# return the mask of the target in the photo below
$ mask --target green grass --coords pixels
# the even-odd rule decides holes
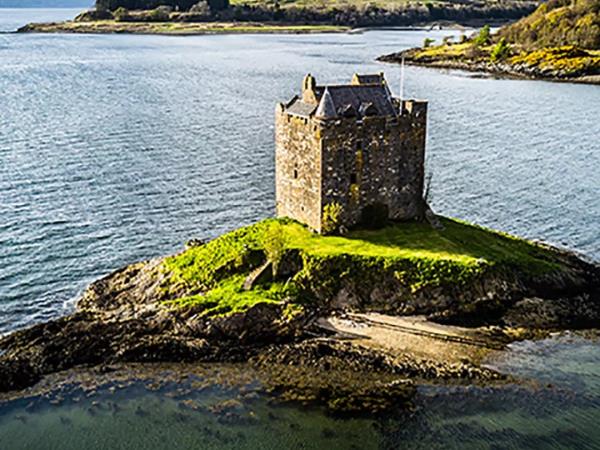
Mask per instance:
[[[278,303],[284,300],[288,296],[291,291],[291,285],[279,282],[272,283],[268,287],[258,286],[251,290],[245,291],[241,288],[245,279],[245,274],[236,274],[226,279],[219,283],[205,294],[200,294],[188,296],[165,302],[165,304],[177,307],[193,306],[203,311],[204,314],[211,315],[239,312],[247,309],[259,303]]]
[[[197,23],[175,22],[120,22],[112,20],[102,20],[104,21],[81,22],[70,22],[31,24],[32,31],[49,33],[56,32],[81,33],[120,33],[185,35],[196,34],[278,34],[276,33],[291,34],[342,32],[349,30],[349,27],[329,25],[278,25],[249,22],[245,23],[215,22]]]
[[[527,275],[540,275],[560,268],[554,252],[522,239],[455,220],[442,218],[445,230],[439,231],[424,223],[410,223],[396,224],[380,230],[355,230],[344,236],[322,236],[314,234],[301,224],[285,219],[269,219],[224,235],[202,246],[191,248],[184,253],[165,259],[164,270],[169,273],[168,281],[163,287],[171,305],[200,307],[208,315],[239,311],[261,302],[280,302],[286,299],[293,303],[306,302],[306,286],[334,294],[339,287],[340,280],[352,278],[376,285],[382,271],[388,271],[414,291],[429,286],[470,283],[489,269]],[[298,249],[303,259],[303,269],[285,283],[281,280],[244,291],[242,285],[247,275],[264,261],[265,240],[273,227],[283,236],[287,250]]]
[[[448,61],[453,62],[478,63],[503,62],[513,66],[523,66],[559,72],[564,76],[569,77],[600,73],[600,51],[583,49],[573,46],[549,47],[528,51],[515,44],[507,46],[506,57],[496,62],[492,56],[494,45],[488,45],[475,48],[471,42],[456,44],[447,44],[411,50],[408,58],[418,63],[427,63]]]

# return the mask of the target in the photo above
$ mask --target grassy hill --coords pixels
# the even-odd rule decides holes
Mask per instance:
[[[517,19],[529,13],[539,4],[539,0],[434,0],[425,2],[414,0],[203,0],[199,2],[195,0],[96,0],[98,8],[114,11],[121,7],[130,10],[151,10],[160,5],[166,5],[174,8],[177,13],[170,19],[177,21],[245,21],[299,23],[307,24],[326,23],[331,25],[354,26],[403,25],[442,20],[461,22],[476,20],[500,20]],[[198,7],[196,3],[201,3],[204,7]]]
[[[424,2],[416,0],[96,0],[96,9],[77,16],[73,21],[48,24],[30,24],[19,31],[28,32],[119,33],[128,32],[179,34],[201,34],[216,32],[314,32],[319,30],[305,26],[336,26],[340,32],[350,27],[405,26],[436,22],[452,22],[475,26],[491,21],[497,23],[520,18],[534,10],[541,0],[428,0]],[[171,27],[171,23],[209,23],[221,24],[221,29],[207,31],[206,27],[184,26]],[[255,24],[248,30],[243,26],[236,27],[231,24],[248,23]],[[274,24],[289,27],[284,29],[266,27]],[[160,23],[155,26],[143,26],[138,23]],[[289,26],[299,27],[292,31]]]
[[[600,84],[600,0],[551,0],[536,9],[533,13],[510,25],[504,26],[495,34],[491,34],[489,27],[485,27],[477,34],[456,42],[448,41],[432,46],[430,41],[425,41],[423,47],[381,57],[381,61],[398,62],[404,58],[409,63],[428,66],[500,73],[537,78],[567,79]]]
[[[168,275],[162,286],[164,297],[170,305],[199,308],[209,315],[240,311],[262,302],[288,302],[299,307],[305,302],[329,301],[341,292],[354,292],[357,297],[373,299],[373,291],[380,291],[386,302],[401,291],[407,302],[425,292],[432,293],[426,298],[433,298],[442,291],[461,292],[476,289],[484,276],[521,277],[525,279],[551,273],[560,268],[558,256],[552,251],[524,240],[455,220],[442,218],[444,230],[435,230],[427,223],[399,223],[377,230],[355,230],[344,236],[323,236],[311,233],[306,227],[287,219],[270,219],[232,232],[207,243],[166,259],[162,268]],[[251,289],[244,289],[244,282],[250,274],[264,263],[265,259],[273,265],[273,274]]]
[[[502,28],[497,35],[498,39],[504,37],[507,42],[520,45],[526,48],[537,49],[570,45],[586,49],[600,49],[600,0],[550,0],[549,2],[541,5],[535,12],[513,24]]]

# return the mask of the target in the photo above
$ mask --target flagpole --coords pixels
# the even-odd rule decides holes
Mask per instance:
[[[405,61],[404,56],[402,56],[401,63],[401,71],[400,90],[400,100],[403,100],[404,98],[404,67]]]

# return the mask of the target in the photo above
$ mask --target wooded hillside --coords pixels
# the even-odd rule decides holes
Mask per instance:
[[[589,49],[600,49],[600,0],[551,0],[540,6],[535,12],[513,24],[502,28],[497,36],[505,38],[508,42],[518,44],[528,48],[556,47],[567,45],[572,45]]]

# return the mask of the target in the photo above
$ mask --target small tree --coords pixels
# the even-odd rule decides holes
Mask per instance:
[[[503,36],[500,40],[493,48],[490,55],[490,61],[494,63],[502,60],[508,56],[510,52],[510,45],[506,41],[506,40]]]
[[[480,46],[488,44],[490,41],[490,27],[489,25],[485,25],[480,31],[473,41],[476,46]]]
[[[209,5],[207,1],[199,1],[199,2],[195,4],[190,8],[190,12],[196,14],[204,16],[208,16],[211,14],[211,10]]]
[[[119,7],[118,9],[114,11],[113,15],[116,21],[126,21],[130,19],[130,15],[128,10],[127,9],[123,7]]]
[[[273,276],[276,276],[279,266],[287,247],[288,241],[285,229],[280,223],[276,222],[269,226],[268,230],[265,232],[262,243],[266,255],[268,260],[272,265]]]
[[[426,48],[430,47],[432,43],[436,42],[435,41],[434,39],[429,38],[425,38],[423,42],[423,47]]]
[[[170,13],[172,12],[172,8],[168,6],[162,5],[163,6],[159,6],[153,10],[152,11],[150,15],[152,20],[154,21],[163,22],[168,21],[170,18]]]

